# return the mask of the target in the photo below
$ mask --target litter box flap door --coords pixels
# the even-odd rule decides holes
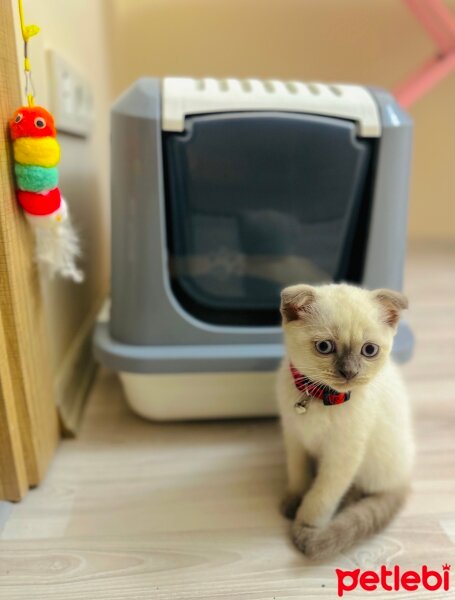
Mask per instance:
[[[349,279],[350,259],[362,204],[365,197],[372,152],[373,140],[357,138],[355,123],[345,120],[293,113],[254,112],[195,116],[187,118],[184,134],[165,133],[163,138],[166,178],[166,204],[171,283],[174,294],[187,311],[203,321],[223,325],[276,325],[279,320],[279,293],[284,286],[298,282],[316,283]]]

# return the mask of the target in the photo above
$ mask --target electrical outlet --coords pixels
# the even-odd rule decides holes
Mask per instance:
[[[93,121],[93,97],[90,87],[73,66],[69,63],[59,54],[53,50],[48,50],[48,67],[50,86],[50,103],[58,132],[68,133],[84,137],[89,135]]]

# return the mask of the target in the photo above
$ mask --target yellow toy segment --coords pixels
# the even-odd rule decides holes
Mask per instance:
[[[15,140],[13,144],[14,156],[15,161],[21,164],[28,165],[32,165],[46,167],[53,167],[57,165],[60,159],[60,148],[56,139],[52,137],[38,137],[34,138],[28,137],[23,137]]]

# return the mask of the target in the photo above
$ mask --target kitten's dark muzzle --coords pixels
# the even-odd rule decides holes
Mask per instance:
[[[350,381],[356,378],[358,374],[358,370],[350,370],[338,369],[338,372],[341,377],[347,381]]]
[[[360,370],[360,361],[359,356],[351,352],[345,352],[339,356],[336,362],[336,366],[337,372],[346,382],[351,381],[356,378]]]

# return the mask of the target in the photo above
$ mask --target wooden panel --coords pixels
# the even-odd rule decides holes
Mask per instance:
[[[37,270],[33,260],[34,241],[29,227],[16,202],[12,178],[12,163],[7,128],[7,119],[21,103],[13,22],[11,0],[0,0],[0,113],[1,128],[0,135],[0,308],[3,324],[3,342],[8,358],[8,367],[1,371],[2,380],[8,377],[9,370],[10,383],[2,382],[2,389],[7,391],[10,384],[13,395],[26,472],[29,485],[36,485],[41,479],[55,448],[58,437],[58,424],[48,358],[41,297]],[[3,420],[0,427],[10,431],[14,425],[7,420],[12,417],[4,405],[2,410]],[[8,436],[2,436],[0,443],[0,454],[2,450],[1,445]]]
[[[0,317],[0,498],[6,498],[12,500],[18,500],[24,495],[28,487],[28,482],[18,424],[18,418],[14,400],[14,393],[9,365],[2,318]]]

